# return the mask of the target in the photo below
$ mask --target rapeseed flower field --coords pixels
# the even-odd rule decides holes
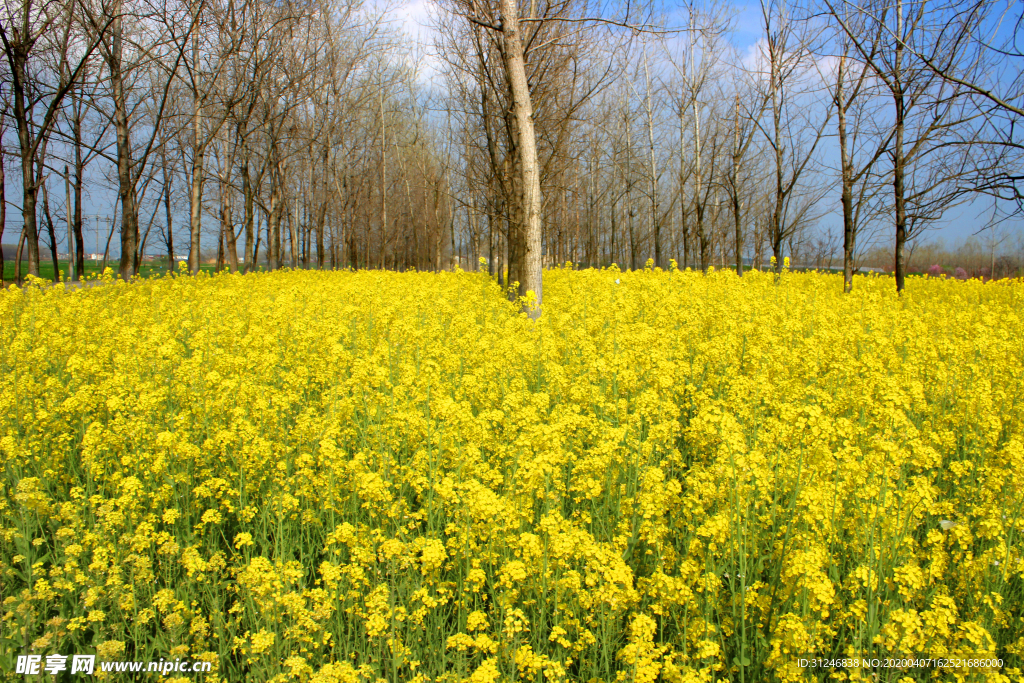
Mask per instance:
[[[0,293],[0,451],[4,469],[0,509],[1,666],[11,673],[16,654],[93,653],[101,660],[197,659],[212,662],[211,672],[162,680],[346,682],[653,681],[1021,681],[1024,661],[1024,284],[912,279],[900,298],[888,278],[859,277],[847,296],[837,275],[588,270],[548,270],[543,313],[537,322],[520,313],[486,275],[475,273],[294,272],[162,278],[76,290],[35,286]],[[1002,665],[885,666],[888,657],[1002,661]]]

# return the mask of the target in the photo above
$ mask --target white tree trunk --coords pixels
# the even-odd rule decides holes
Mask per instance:
[[[518,9],[514,0],[501,0],[502,27],[504,43],[503,56],[512,91],[514,108],[519,134],[520,163],[522,178],[522,231],[524,240],[521,291],[527,293],[532,291],[535,295],[537,307],[530,312],[531,318],[539,318],[542,299],[541,212],[542,205],[539,169],[531,98],[527,79],[522,39],[519,27]]]

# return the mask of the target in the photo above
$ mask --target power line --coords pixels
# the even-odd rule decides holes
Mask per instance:
[[[89,244],[89,233],[91,233],[95,243],[95,251],[90,253],[98,254],[102,255],[101,244],[105,247],[105,238],[112,219],[110,215],[92,214],[94,215],[82,215],[82,221],[83,243],[86,248]],[[17,234],[20,236],[21,229],[25,226],[23,221],[7,220],[4,232],[6,238],[7,234],[6,228],[12,228],[16,230],[10,234]],[[44,236],[40,233],[40,237]]]

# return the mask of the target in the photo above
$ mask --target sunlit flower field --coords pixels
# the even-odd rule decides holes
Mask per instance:
[[[11,677],[18,654],[96,654],[98,660],[205,659],[213,672],[161,680],[346,682],[633,681],[1021,681],[1024,658],[1024,283],[911,279],[901,299],[889,278],[856,277],[854,293],[844,296],[839,275],[713,273],[563,269],[546,272],[544,313],[536,323],[517,311],[493,281],[478,273],[293,272],[164,278],[75,290],[34,286],[0,293],[0,600],[0,668]],[[886,668],[885,658],[949,658],[959,665]],[[847,659],[818,669],[800,661]],[[1002,666],[966,666],[995,658]]]

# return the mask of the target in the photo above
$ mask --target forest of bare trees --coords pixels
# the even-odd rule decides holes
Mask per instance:
[[[4,0],[0,31],[5,56],[0,68],[0,236],[19,281],[47,261],[71,280],[81,279],[88,255],[102,252],[127,280],[153,257],[172,271],[198,273],[205,262],[235,272],[282,268],[486,269],[515,293],[542,296],[541,267],[570,261],[579,266],[734,268],[780,268],[786,256],[806,265],[842,269],[849,290],[855,269],[888,254],[900,290],[915,250],[954,208],[978,206],[977,231],[1020,231],[1024,94],[1021,5],[968,0],[760,0],[758,40],[741,45],[734,6],[690,0],[671,6],[634,5],[620,15],[588,0],[443,0],[434,7],[433,44],[419,46],[395,26],[393,7],[338,0]]]

